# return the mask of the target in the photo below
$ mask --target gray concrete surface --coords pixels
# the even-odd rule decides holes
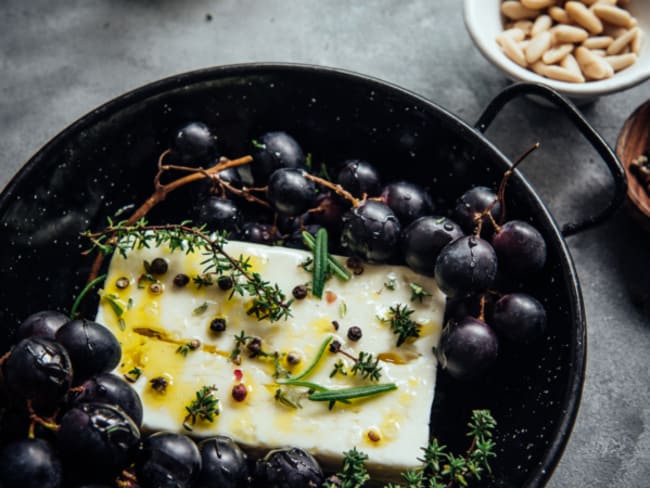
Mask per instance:
[[[398,84],[432,99],[471,123],[483,107],[508,81],[482,58],[464,31],[460,0],[411,1],[215,0],[0,0],[0,188],[4,186],[25,161],[49,139],[84,113],[125,91],[178,72],[214,65],[255,61],[287,61],[327,65],[363,72]],[[650,303],[638,305],[639,297],[650,300],[650,266],[649,237],[622,210],[607,225],[568,240],[580,276],[588,316],[589,354],[583,403],[567,451],[548,486],[554,487],[650,487],[650,360]],[[565,123],[548,116],[552,113],[525,100],[510,105],[487,134],[511,157],[539,139],[543,147],[523,169],[561,222],[597,208],[605,201],[608,178],[595,153]],[[649,82],[583,108],[588,119],[613,146],[625,118],[650,95]]]

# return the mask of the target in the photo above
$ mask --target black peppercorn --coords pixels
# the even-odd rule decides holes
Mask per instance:
[[[190,279],[188,275],[181,273],[175,276],[173,280],[173,284],[178,287],[185,287],[190,281]]]
[[[293,288],[292,293],[293,297],[299,300],[304,299],[307,295],[308,291],[306,286],[304,285],[298,285]]]
[[[210,326],[210,330],[214,332],[224,332],[226,329],[226,320],[223,318],[216,318],[211,321]]]
[[[354,326],[353,326],[348,329],[347,336],[350,340],[355,342],[361,339],[362,335],[362,331],[360,327]]]
[[[233,279],[229,276],[220,276],[217,280],[217,284],[220,289],[224,291],[226,291],[232,288],[234,284]]]
[[[150,381],[150,383],[152,388],[156,391],[160,393],[164,393],[165,392],[168,385],[168,382],[166,378],[162,376],[154,378]]]
[[[341,344],[339,341],[335,340],[331,342],[329,346],[329,351],[333,353],[335,353],[339,352],[341,348]]]
[[[334,320],[333,319],[332,324],[334,328],[334,329],[338,331],[340,326],[341,325],[337,322],[339,321]]]
[[[168,269],[168,265],[167,261],[163,258],[155,258],[150,265],[150,270],[152,274],[157,275],[161,275],[166,273]]]
[[[247,344],[246,347],[252,357],[254,357],[261,353],[262,349],[261,344],[262,346],[262,342],[261,338],[257,337],[253,337]]]

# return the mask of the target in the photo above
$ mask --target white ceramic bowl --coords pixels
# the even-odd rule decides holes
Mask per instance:
[[[639,58],[635,64],[615,74],[609,79],[598,81],[588,81],[584,83],[573,83],[558,81],[543,77],[530,70],[520,66],[508,58],[502,51],[496,40],[497,35],[503,31],[503,21],[500,11],[501,0],[464,0],[464,14],[465,24],[471,37],[478,48],[487,59],[504,72],[508,78],[520,81],[531,81],[544,83],[578,102],[593,99],[629,88],[650,78],[650,0],[632,0],[628,8],[632,15],[638,20],[639,26],[644,32],[645,37]]]

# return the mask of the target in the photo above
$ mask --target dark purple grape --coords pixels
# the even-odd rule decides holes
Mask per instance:
[[[131,386],[124,379],[112,374],[108,373],[98,375],[87,380],[70,394],[70,400],[72,405],[77,405],[83,403],[104,403],[119,406],[139,427],[142,423],[143,411],[142,401],[139,396]]]
[[[62,471],[61,464],[52,447],[46,442],[40,439],[20,439],[5,446],[0,453],[0,487],[5,488],[57,488],[62,486]]]
[[[69,316],[57,311],[46,310],[34,313],[26,318],[20,325],[17,330],[16,335],[17,341],[27,337],[36,336],[43,337],[54,340],[56,331],[63,325],[70,320]]]
[[[483,374],[496,360],[498,353],[498,340],[494,331],[483,321],[473,317],[466,317],[458,322],[452,321],[448,322],[443,330],[437,350],[437,356],[442,369],[447,371],[452,377],[462,380],[467,380],[475,378]]]
[[[415,220],[426,215],[430,215],[434,209],[434,205],[430,195],[421,186],[404,181],[387,184],[383,189],[380,196],[384,202],[391,208],[399,220],[402,226],[406,226]]]
[[[61,399],[71,386],[73,375],[73,369],[71,360],[64,346],[52,340],[40,337],[30,337],[20,341],[11,351],[10,355],[4,363],[3,368],[5,382],[9,391],[23,399],[35,400],[40,404],[53,404]]]
[[[117,366],[121,358],[121,346],[109,329],[100,324],[84,319],[74,319],[63,326],[56,332],[56,340],[65,347],[68,352],[73,365],[75,382],[79,383],[95,375],[111,371]]]
[[[207,229],[211,231],[224,230],[235,234],[239,232],[242,220],[242,215],[237,205],[232,200],[214,195],[210,195],[199,202],[195,209],[196,218],[194,222],[198,225],[206,225]]]
[[[303,243],[302,232],[305,231],[315,236],[318,231],[322,226],[318,224],[308,224],[299,229],[294,230],[284,242],[284,246],[296,249],[307,249],[307,246]],[[330,242],[329,248],[332,249],[332,245]]]
[[[60,428],[57,434],[59,449],[64,457],[64,464],[76,470],[79,478],[89,481],[105,481],[111,479],[127,465],[139,444],[140,438],[140,433],[137,426],[129,416],[117,406],[98,403],[83,403],[67,411],[61,419]]]
[[[314,222],[324,226],[330,229],[338,228],[341,224],[341,218],[347,207],[343,204],[341,199],[329,192],[326,192],[318,194],[314,207],[314,208],[319,210],[310,213],[311,218]]]
[[[208,167],[215,160],[218,154],[216,140],[217,140],[205,123],[199,122],[190,122],[179,129],[175,137],[174,144],[175,154],[180,157],[180,163],[187,165]]]
[[[521,343],[531,343],[537,340],[544,334],[546,327],[546,312],[542,304],[532,296],[524,293],[511,293],[503,296],[496,302],[490,323],[497,330],[510,340]]]
[[[352,254],[370,262],[382,262],[390,258],[395,252],[399,242],[400,230],[400,223],[390,208],[379,201],[365,200],[345,213],[342,218],[343,224],[341,239],[342,246],[347,248]]]
[[[436,261],[435,268],[435,276],[436,282],[442,291],[449,296],[454,296],[460,293],[481,292],[487,290],[494,282],[497,272],[497,257],[495,251],[487,241],[475,236],[465,236],[450,243],[442,249]]]
[[[270,175],[276,170],[282,168],[305,168],[306,159],[302,149],[293,137],[286,133],[287,132],[266,132],[255,141],[252,155],[254,160],[251,167],[255,181],[258,186],[266,183]]]
[[[198,445],[202,460],[202,467],[199,476],[192,486],[196,488],[237,488],[249,485],[249,472],[246,455],[232,439],[226,436],[217,436],[201,441]]]
[[[467,191],[457,200],[454,212],[454,218],[464,231],[468,234],[474,233],[477,223],[476,218],[497,199],[496,193],[489,188],[480,186]],[[481,235],[486,236],[490,235],[494,228],[488,217],[484,215]],[[497,202],[492,208],[490,212],[495,220],[499,219],[501,210],[501,203]]]
[[[366,161],[355,159],[351,159],[344,162],[336,177],[336,183],[340,184],[342,187],[356,197],[361,198],[365,195],[370,196],[378,196],[381,190],[381,184],[379,172],[372,164]]]
[[[218,189],[218,185],[210,178],[203,178],[195,183],[192,189],[192,200],[195,206],[201,203],[208,196],[214,194],[215,190]],[[219,172],[218,173],[219,178],[237,188],[241,188],[243,185],[242,179],[237,167],[231,167]],[[209,166],[210,167],[215,166],[218,162]]]
[[[492,293],[460,294],[454,297],[447,297],[445,308],[444,324],[451,320],[458,321],[467,316],[479,317],[483,311],[487,324],[492,324],[487,318],[492,316],[496,300],[496,296]],[[483,307],[481,303],[482,298],[484,302]]]
[[[271,451],[262,459],[257,460],[255,472],[255,486],[267,488],[320,487],[325,479],[321,468],[315,458],[300,448],[285,448]]]
[[[281,238],[275,227],[269,224],[254,222],[246,222],[242,225],[241,238],[245,241],[261,244],[273,244]]]
[[[444,217],[428,217],[421,217],[413,222],[404,230],[401,241],[405,261],[414,271],[433,277],[436,260],[441,250],[449,243],[463,236],[463,232],[456,223]]]
[[[201,455],[195,443],[188,436],[167,432],[157,432],[144,440],[137,468],[138,481],[145,488],[183,488],[188,487],[201,470],[202,464]]]
[[[518,220],[513,220],[505,223],[492,237],[492,244],[497,254],[501,271],[517,277],[522,277],[528,274],[539,272],[545,266],[547,251],[545,240],[536,228],[526,222]]]
[[[304,177],[304,171],[300,169],[290,168],[282,168],[273,172],[270,176],[267,189],[267,198],[277,212],[291,216],[297,216],[307,211],[314,203],[316,196],[316,188],[314,182]]]

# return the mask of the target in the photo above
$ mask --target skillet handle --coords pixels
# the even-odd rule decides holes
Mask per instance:
[[[516,83],[509,86],[492,99],[476,122],[475,127],[479,132],[484,132],[496,116],[507,103],[514,98],[523,95],[538,95],[551,102],[562,111],[574,124],[600,155],[611,173],[615,187],[613,198],[606,208],[598,214],[587,217],[576,223],[568,223],[562,226],[561,232],[566,237],[591,228],[605,221],[623,203],[627,189],[627,181],[624,168],[612,150],[604,139],[589,123],[571,102],[554,90],[544,85],[535,83]]]

